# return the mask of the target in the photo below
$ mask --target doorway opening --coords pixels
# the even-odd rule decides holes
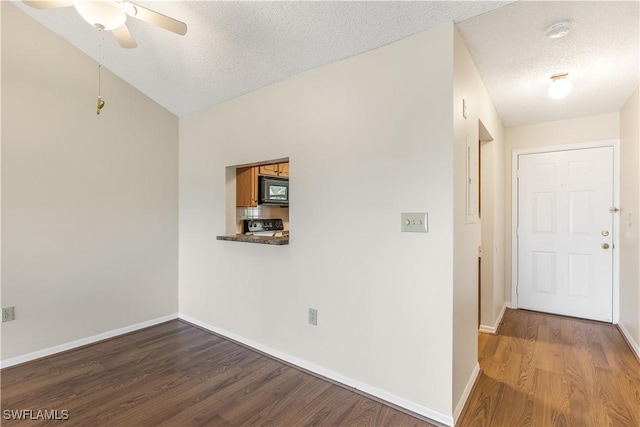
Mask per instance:
[[[479,119],[478,124],[478,218],[480,229],[480,245],[478,249],[478,329],[485,332],[486,327],[482,317],[488,318],[492,310],[494,296],[493,283],[494,285],[493,269],[495,252],[491,249],[495,247],[495,228],[501,225],[495,223],[496,214],[495,209],[495,175],[500,166],[495,164],[497,157],[494,152],[497,148],[493,137]]]

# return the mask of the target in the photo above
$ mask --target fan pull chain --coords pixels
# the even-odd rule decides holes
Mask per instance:
[[[103,59],[102,42],[99,42],[100,52],[100,60],[98,64],[98,88],[97,105],[96,114],[99,115],[101,111],[105,104],[105,102],[101,96],[101,71]],[[102,41],[104,41],[104,35],[102,34]]]

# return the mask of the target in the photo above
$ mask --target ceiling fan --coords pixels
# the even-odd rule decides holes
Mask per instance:
[[[111,31],[121,47],[126,48],[136,48],[137,44],[126,25],[126,20],[128,16],[132,17],[180,35],[185,35],[187,31],[187,25],[183,22],[130,2],[122,0],[75,0],[71,1],[53,0],[22,0],[26,4],[34,8],[41,9],[61,8],[73,6],[86,21],[100,30]]]

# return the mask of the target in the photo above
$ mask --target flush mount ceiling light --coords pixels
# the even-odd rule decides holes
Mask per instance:
[[[567,79],[569,73],[559,73],[551,76],[552,81],[548,88],[548,92],[549,96],[555,99],[560,99],[566,97],[572,90],[573,86],[570,80]]]
[[[553,24],[547,28],[546,32],[547,36],[551,39],[556,39],[561,38],[565,36],[569,33],[571,29],[571,25],[569,21],[561,21]]]

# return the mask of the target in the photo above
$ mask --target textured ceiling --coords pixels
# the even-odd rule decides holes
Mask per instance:
[[[628,2],[566,2],[510,1],[334,2],[297,1],[293,2],[220,2],[198,1],[136,2],[144,6],[186,22],[189,28],[186,36],[182,37],[129,18],[127,24],[139,47],[131,50],[120,48],[109,33],[100,33],[83,21],[73,8],[35,10],[18,1],[14,4],[172,112],[179,116],[216,104],[302,72],[376,48],[448,21],[457,23],[492,98],[505,124],[509,126],[593,114],[617,111],[638,84],[638,4],[637,0]],[[550,75],[558,71],[568,71],[575,84],[574,94],[562,101],[553,101],[545,95]],[[548,25],[560,19],[572,19],[574,30],[566,37],[556,41],[545,38],[544,31]]]
[[[172,112],[180,116],[240,95],[301,72],[370,50],[447,21],[460,21],[503,5],[509,2],[350,2],[267,2],[257,1],[223,2],[195,1],[152,2],[134,2],[188,23],[188,32],[184,37],[150,26],[133,18],[127,19],[127,24],[139,47],[129,50],[120,48],[109,33],[102,34],[83,20],[73,8],[37,10],[18,2],[13,3],[96,60],[101,56],[98,46],[102,39],[103,65]]]
[[[619,111],[639,84],[640,45],[639,4],[637,0],[623,2],[601,1],[572,1],[564,2],[522,1],[457,24],[505,127]],[[547,92],[551,74],[567,71],[574,86],[572,93],[565,99],[558,100],[548,97]],[[544,32],[552,23],[565,20],[571,21],[572,31],[561,39],[549,39]]]

